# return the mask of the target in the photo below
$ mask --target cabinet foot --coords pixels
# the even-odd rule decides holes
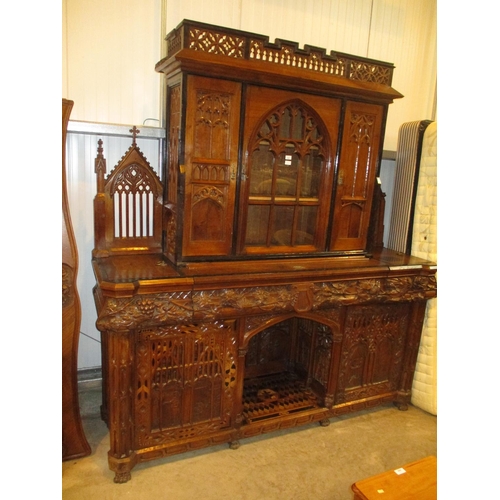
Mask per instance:
[[[128,482],[131,478],[131,474],[128,470],[128,472],[117,472],[115,473],[114,482],[117,483],[124,483]]]
[[[112,456],[110,452],[108,452],[108,463],[111,470],[115,472],[114,483],[124,483],[128,482],[131,478],[131,469],[135,466],[136,462],[136,454],[134,453],[127,457],[121,458],[116,458]]]
[[[320,420],[319,423],[322,427],[326,427],[330,425],[330,420],[327,418]]]
[[[408,409],[408,404],[406,403],[398,402],[394,402],[394,405],[401,411],[407,411]]]
[[[240,442],[236,440],[237,441],[231,441],[229,444],[230,449],[235,450],[239,448],[240,446]]]

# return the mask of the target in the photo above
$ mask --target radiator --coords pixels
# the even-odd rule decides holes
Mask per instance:
[[[428,119],[403,123],[398,131],[398,140],[395,164],[395,173],[391,215],[387,247],[395,251],[411,254],[413,221],[417,188],[423,137],[426,129],[432,121]]]
[[[393,199],[387,247],[397,251],[436,262],[437,256],[437,123],[429,120],[404,123],[400,128],[395,165]],[[437,416],[437,299],[428,300],[412,388],[411,404]]]

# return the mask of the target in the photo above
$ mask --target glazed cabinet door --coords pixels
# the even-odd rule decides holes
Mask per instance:
[[[333,163],[336,153],[341,104],[340,100],[312,95],[253,86],[247,88],[243,150],[243,164],[238,249],[241,254],[271,254],[316,252],[325,250],[327,229],[333,181]]]
[[[239,130],[241,84],[235,82],[188,75],[187,79],[185,141],[184,159],[185,181],[185,195],[183,229],[183,256],[213,256],[230,254],[232,243]]]
[[[346,106],[336,190],[331,245],[330,251],[364,251],[366,247],[375,179],[381,139],[381,131],[384,110],[383,106],[348,101]]]

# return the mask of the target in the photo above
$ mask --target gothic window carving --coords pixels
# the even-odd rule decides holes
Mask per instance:
[[[258,248],[264,251],[299,251],[318,249],[318,221],[322,200],[320,193],[326,170],[325,166],[330,154],[328,136],[320,118],[305,104],[297,99],[278,106],[262,120],[249,143],[248,160],[248,179],[247,214],[245,240],[244,244],[247,249],[251,247]]]

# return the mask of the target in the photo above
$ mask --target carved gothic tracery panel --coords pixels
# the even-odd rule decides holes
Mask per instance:
[[[376,305],[368,306],[354,306],[348,309],[346,321],[339,376],[339,386],[338,403],[370,396],[395,390],[399,382],[402,366],[404,349],[409,322],[409,304],[389,304],[384,306]]]
[[[214,322],[207,324],[193,324],[143,330],[138,333],[136,346],[137,366],[137,389],[135,394],[136,422],[136,437],[138,446],[148,446],[203,434],[229,425],[234,395],[237,365],[236,342],[234,327],[232,322]]]
[[[325,172],[326,162],[330,155],[330,147],[328,138],[325,134],[325,128],[318,116],[305,103],[298,101],[281,104],[268,114],[261,123],[255,135],[250,141],[248,170],[249,180],[245,246],[269,247],[274,246],[292,247],[317,244],[318,217],[320,212],[320,185],[325,182]]]

